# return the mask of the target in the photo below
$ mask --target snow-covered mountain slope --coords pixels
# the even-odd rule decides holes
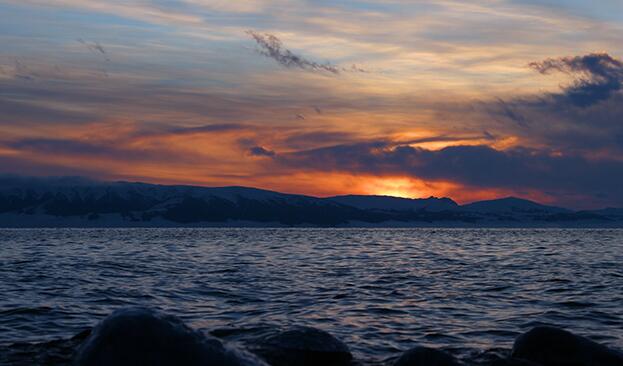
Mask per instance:
[[[288,194],[246,187],[204,187],[121,182],[99,182],[81,178],[29,178],[0,176],[0,227],[67,226],[258,226],[347,226],[351,225],[374,226],[550,226],[623,226],[623,217],[617,209],[575,212],[515,198],[478,202],[462,206],[447,198],[410,199],[382,196],[342,196],[325,198]]]
[[[532,201],[513,197],[507,197],[499,199],[480,201],[465,205],[462,206],[462,209],[467,210],[487,213],[500,212],[511,212],[534,213],[567,213],[572,211],[564,208],[544,205]]]

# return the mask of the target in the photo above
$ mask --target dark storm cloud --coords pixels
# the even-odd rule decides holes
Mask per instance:
[[[250,156],[267,157],[272,157],[276,155],[277,154],[273,151],[260,146],[255,146],[248,149],[248,153]]]
[[[385,141],[375,141],[358,144],[341,145],[280,155],[275,158],[275,162],[290,167],[305,166],[318,171],[341,171],[379,175],[408,175],[427,180],[443,180],[456,182],[467,186],[485,188],[527,189],[599,197],[607,196],[612,204],[623,206],[623,162],[615,160],[590,160],[576,155],[562,156],[538,150],[519,148],[502,151],[486,146],[452,146],[437,150],[430,150],[403,145],[394,145]]]
[[[555,95],[556,98],[561,99],[573,105],[581,107],[586,107],[608,99],[615,93],[621,90],[623,83],[623,61],[614,58],[606,53],[593,53],[587,55],[581,56],[557,58],[552,58],[539,62],[534,62],[530,64],[532,68],[543,74],[549,74],[553,72],[560,72],[571,75],[577,78],[570,86],[564,88],[563,94]]]
[[[283,47],[281,40],[272,34],[261,34],[251,30],[246,32],[253,38],[260,48],[259,52],[263,55],[273,59],[283,66],[290,68],[299,68],[314,71],[324,71],[336,74],[340,74],[340,68],[334,65],[327,63],[322,64],[314,61],[309,60],[293,53],[289,50]]]

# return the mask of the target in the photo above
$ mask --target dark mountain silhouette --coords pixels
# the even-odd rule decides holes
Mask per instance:
[[[400,211],[410,211],[425,210],[435,212],[447,210],[454,210],[458,208],[457,203],[448,198],[440,198],[432,197],[425,199],[412,199],[388,196],[368,195],[345,195],[327,198],[331,201],[365,210]]]
[[[483,201],[461,206],[448,198],[411,199],[383,196],[366,196],[356,195],[321,198],[302,195],[286,194],[266,190],[243,187],[206,187],[119,182],[100,182],[78,177],[42,178],[0,176],[0,227],[45,227],[172,226],[429,226],[487,227],[492,226],[598,226],[623,227],[623,209],[608,209],[592,211],[574,211],[562,208],[542,205],[531,201],[511,197],[497,200]]]
[[[480,201],[464,205],[461,207],[465,210],[490,213],[501,213],[505,212],[510,213],[568,213],[573,211],[563,208],[544,205],[528,200],[512,197],[507,197],[499,199]]]

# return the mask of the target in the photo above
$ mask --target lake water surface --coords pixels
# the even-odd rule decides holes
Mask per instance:
[[[489,229],[48,229],[0,230],[0,347],[19,341],[38,342],[69,337],[92,325],[117,308],[143,304],[178,316],[193,327],[218,334],[218,329],[240,329],[235,341],[244,342],[245,332],[296,325],[308,325],[326,330],[347,343],[358,360],[384,360],[417,344],[444,348],[464,358],[491,348],[510,348],[515,336],[538,324],[553,324],[616,348],[623,348],[623,230]]]

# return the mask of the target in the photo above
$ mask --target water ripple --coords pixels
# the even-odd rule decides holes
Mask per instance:
[[[546,324],[561,326],[614,347],[623,348],[623,270],[623,230],[442,229],[41,229],[33,230],[0,230],[0,339],[0,346],[16,342],[39,342],[72,337],[120,306],[145,305],[176,314],[189,324],[229,340],[243,342],[293,324],[308,325],[324,329],[345,341],[360,359],[375,361],[390,359],[415,344],[440,347],[479,361],[502,356],[517,335],[533,326]]]

